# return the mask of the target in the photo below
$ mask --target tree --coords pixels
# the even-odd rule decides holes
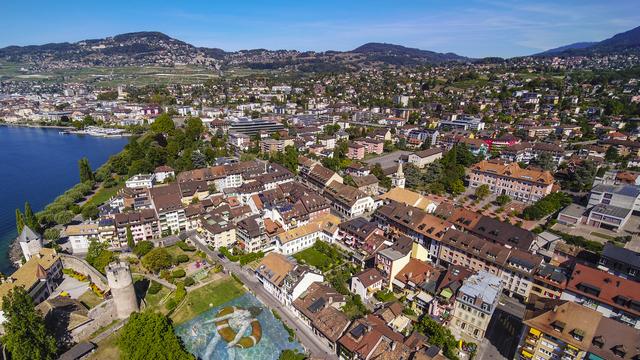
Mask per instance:
[[[616,147],[612,146],[610,146],[606,151],[605,156],[605,160],[608,162],[618,162],[620,158],[619,153]]]
[[[105,272],[105,268],[108,264],[116,259],[115,254],[107,249],[108,245],[95,239],[91,239],[89,245],[89,246],[85,260],[91,265],[99,271],[104,274]]]
[[[555,168],[556,164],[553,158],[550,154],[545,152],[546,153],[542,153],[535,158],[531,163],[531,164],[539,167],[543,169],[544,170],[551,171]]]
[[[58,240],[60,237],[60,230],[55,228],[49,228],[45,230],[43,235],[45,239],[49,240],[54,241]]]
[[[199,140],[202,134],[205,130],[204,126],[200,118],[195,117],[191,117],[186,121],[185,128],[185,134],[188,139],[195,141]]]
[[[19,235],[22,231],[25,225],[24,217],[20,209],[16,209],[15,213],[16,219],[16,229]]]
[[[175,125],[171,117],[165,113],[158,116],[150,126],[151,131],[158,133],[168,134],[172,133],[175,129]]]
[[[81,213],[84,220],[96,219],[99,215],[99,210],[96,205],[92,204],[88,204],[88,205],[83,207]]]
[[[80,182],[84,183],[85,182],[94,180],[94,175],[90,166],[89,161],[86,157],[84,157],[78,161],[79,172],[80,176]]]
[[[129,248],[129,249],[133,250],[135,245],[135,244],[130,225],[126,227],[126,232],[127,244]]]
[[[140,241],[134,246],[133,251],[137,256],[142,257],[151,251],[154,247],[153,243],[149,241]]]
[[[477,188],[475,192],[475,197],[476,195],[477,199],[482,200],[491,193],[488,185],[484,184]]]
[[[38,221],[34,213],[33,212],[29,202],[25,202],[24,209],[25,207],[24,219],[24,223],[28,226],[33,230],[37,232],[40,232],[40,226]]]
[[[162,314],[149,311],[139,313],[133,313],[126,324],[121,331],[117,341],[118,346],[124,359],[137,360],[151,359],[166,360],[181,360],[194,359],[193,355],[186,352],[179,338],[175,335],[173,327],[168,318]]]
[[[15,360],[52,360],[56,358],[57,347],[55,338],[47,329],[43,318],[37,311],[30,295],[20,286],[12,289],[8,294],[3,297],[2,308],[6,320],[3,324],[5,334],[2,338],[2,342],[11,355],[11,358]]]
[[[496,203],[500,206],[504,206],[510,202],[511,200],[511,199],[508,195],[504,194],[500,195],[496,198]]]
[[[290,349],[284,349],[280,354],[278,360],[303,360],[307,359],[307,356],[303,353],[299,353],[297,349],[292,350]]]
[[[155,248],[148,252],[142,259],[142,264],[150,271],[156,273],[161,270],[169,268],[173,263],[171,254],[164,248]]]
[[[54,220],[57,224],[62,225],[69,224],[67,223],[71,222],[74,216],[73,212],[72,212],[68,210],[64,210],[54,215]]]
[[[460,179],[456,179],[456,180],[452,182],[449,191],[451,194],[456,195],[462,194],[465,190],[464,184],[462,180]]]

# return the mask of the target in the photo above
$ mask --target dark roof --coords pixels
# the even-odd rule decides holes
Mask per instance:
[[[611,243],[606,243],[603,250],[602,256],[623,263],[636,266],[640,266],[640,253],[624,248],[615,245]]]
[[[597,204],[592,208],[592,212],[594,212],[623,219],[627,217],[631,211],[631,209],[627,209],[607,204]]]
[[[81,358],[94,350],[97,347],[93,343],[84,341],[86,342],[81,342],[75,345],[70,349],[59,357],[59,360],[76,360]]]
[[[529,250],[530,247],[535,238],[535,234],[529,231],[507,223],[499,221],[495,219],[484,216],[482,216],[476,225],[471,231],[478,236],[482,237],[494,242],[518,248],[524,250]]]

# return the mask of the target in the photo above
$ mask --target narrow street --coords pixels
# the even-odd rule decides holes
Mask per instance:
[[[261,284],[251,272],[232,262],[225,258],[220,259],[215,252],[209,249],[204,242],[200,240],[198,236],[192,236],[191,238],[197,247],[208,255],[211,259],[221,263],[227,272],[235,274],[254,295],[263,303],[272,310],[276,310],[284,323],[295,331],[297,338],[305,349],[309,352],[311,356],[324,359],[337,359],[337,355],[316,336],[309,327],[294,315],[292,311],[287,308],[263,288]]]

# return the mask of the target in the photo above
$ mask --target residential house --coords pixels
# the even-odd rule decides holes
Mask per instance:
[[[376,292],[381,290],[383,286],[384,282],[384,278],[380,271],[375,268],[369,268],[355,275],[351,279],[351,284],[350,288],[351,292],[355,294],[360,296],[363,301],[370,299]]]
[[[313,282],[306,291],[293,301],[292,306],[295,314],[307,325],[312,329],[313,333],[331,349],[335,353],[337,350],[337,341],[344,333],[351,322],[350,319],[339,309],[346,304],[346,297],[327,285],[317,282]]]

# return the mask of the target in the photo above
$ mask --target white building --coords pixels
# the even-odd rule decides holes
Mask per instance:
[[[301,266],[279,253],[271,252],[262,259],[255,271],[257,277],[265,289],[279,301],[286,306],[290,306],[292,302],[308,289],[312,283],[324,281],[324,276],[311,271],[307,266]]]
[[[18,236],[17,240],[20,245],[24,258],[28,261],[32,256],[39,253],[43,246],[42,237],[27,226],[25,224],[22,231]]]
[[[381,290],[384,286],[385,278],[377,268],[369,268],[352,277],[350,289],[352,293],[359,295],[362,300],[369,300],[376,292]]]
[[[72,247],[73,254],[83,254],[88,252],[90,241],[93,239],[98,239],[98,223],[85,223],[87,224],[71,225],[67,226],[64,231],[64,235],[68,237],[68,240]]]
[[[127,188],[152,188],[155,182],[155,174],[139,174],[134,176],[127,180],[125,184]]]
[[[275,238],[276,251],[285,255],[290,255],[311,247],[318,240],[324,241],[328,243],[332,243],[337,233],[340,219],[334,215],[326,214],[304,225],[296,227],[279,234]]]
[[[155,181],[159,183],[163,183],[168,179],[173,178],[175,177],[175,173],[173,169],[171,167],[167,166],[160,166],[155,169],[154,173],[155,177]]]

